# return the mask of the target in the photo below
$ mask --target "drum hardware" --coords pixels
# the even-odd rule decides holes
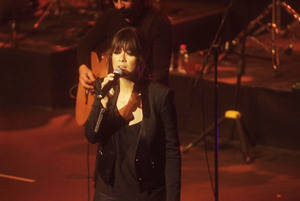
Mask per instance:
[[[284,8],[286,12],[292,16],[296,21],[300,23],[300,16],[287,2],[280,0],[272,0],[272,3],[268,5],[266,9],[256,18],[252,21],[249,24],[245,30],[239,33],[237,37],[232,41],[232,45],[236,46],[240,42],[241,38],[245,37],[250,39],[258,44],[263,47],[264,50],[271,54],[272,60],[272,67],[276,76],[278,72],[280,64],[279,49],[276,43],[278,36],[283,35],[290,29],[291,25],[289,24],[287,25],[285,30],[281,28],[281,8]],[[267,48],[263,43],[255,37],[266,30],[271,32],[271,48]],[[271,22],[264,24],[260,21],[267,16],[271,12],[272,14],[272,18]],[[290,54],[292,51],[293,45],[291,40],[285,53]],[[258,24],[259,26],[254,32],[253,30]]]
[[[286,12],[293,17],[295,21],[300,23],[300,16],[286,1],[280,0],[273,0],[256,18],[249,22],[246,28],[237,34],[237,36],[231,41],[227,41],[223,48],[223,53],[221,54],[219,59],[220,61],[226,59],[229,54],[234,53],[234,49],[240,44],[242,40],[246,39],[250,39],[258,45],[262,47],[268,54],[271,54],[272,64],[272,68],[275,75],[278,75],[280,63],[279,53],[279,49],[276,44],[278,36],[286,34],[292,27],[292,23],[287,25],[285,29],[281,29],[281,8],[285,9]],[[268,47],[256,37],[265,31],[271,32],[271,47]],[[292,38],[287,48],[284,52],[287,54],[291,54],[294,46],[293,44],[294,40]],[[201,70],[201,74],[207,74],[212,66],[207,63]],[[271,22],[264,23],[263,20],[271,14]]]

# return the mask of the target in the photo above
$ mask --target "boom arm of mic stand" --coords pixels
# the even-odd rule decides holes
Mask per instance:
[[[231,8],[233,4],[233,0],[231,0],[222,17],[222,19],[217,31],[215,35],[214,39],[211,44],[206,55],[205,56],[203,63],[202,68],[200,72],[200,75],[203,75],[207,65],[208,65],[208,60],[212,53],[212,51],[214,47],[220,40],[220,35],[224,25],[226,19],[228,15],[229,11]]]
[[[204,58],[202,66],[201,71],[200,71],[198,76],[194,83],[194,86],[196,86],[200,78],[201,77],[205,74],[207,70],[206,70],[208,63],[209,57],[211,56],[212,52],[212,51],[215,47],[217,44],[217,40],[219,44],[220,42],[220,34],[225,22],[225,20],[227,17],[230,9],[231,9],[233,2],[233,0],[231,0],[222,17],[222,19],[221,24],[220,24],[216,33],[214,39],[211,44]]]

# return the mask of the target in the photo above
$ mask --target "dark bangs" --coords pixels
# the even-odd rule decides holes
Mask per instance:
[[[137,59],[137,66],[139,66],[139,71],[144,72],[145,68],[145,64],[144,60],[145,56],[144,57],[145,52],[143,48],[144,41],[141,37],[141,36],[138,32],[134,27],[125,27],[117,32],[114,36],[113,41],[112,39],[111,47],[108,51],[108,58],[109,72],[113,72],[112,61],[112,57],[113,53],[118,53],[122,51],[122,49],[126,52],[136,57]]]
[[[110,51],[110,55],[114,54],[112,53],[117,53],[122,51],[122,49],[126,52],[130,52],[130,54],[136,56],[136,57],[140,57],[142,52],[142,47],[140,43],[140,38],[139,38],[137,33],[134,28],[126,28],[121,30],[115,35],[115,36],[112,42],[111,50]]]

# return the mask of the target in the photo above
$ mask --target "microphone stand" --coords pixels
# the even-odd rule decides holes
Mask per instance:
[[[234,0],[231,0],[228,6],[223,14],[221,22],[215,35],[214,39],[211,44],[207,52],[207,53],[204,58],[202,68],[200,72],[200,75],[203,75],[207,65],[208,65],[208,63],[209,57],[210,57],[213,50],[218,41],[220,44],[220,35],[222,30],[224,26],[225,21],[228,15],[230,9],[231,9]]]
[[[214,101],[215,103],[214,108],[215,116],[214,114],[215,138],[214,148],[215,154],[215,184],[214,195],[215,201],[219,201],[219,173],[218,169],[219,165],[219,96],[219,92],[218,94],[219,89],[218,78],[218,61],[220,49],[221,40],[220,38],[221,32],[224,26],[225,21],[228,15],[229,11],[232,6],[233,2],[233,0],[231,0],[229,4],[222,17],[222,19],[218,29],[216,33],[215,37],[210,46],[208,52],[204,61],[202,71],[200,72],[202,76],[203,75],[203,71],[207,63],[208,59],[208,57],[212,54],[214,57]]]
[[[218,90],[219,92],[218,75],[218,66],[219,48],[219,44],[212,44],[211,49],[212,52],[214,56],[214,71],[215,69],[214,78],[214,103],[215,101],[214,110],[215,116],[214,120],[215,132],[214,146],[215,156],[215,189],[214,193],[215,201],[218,201],[219,199],[219,178],[218,173],[219,173],[218,169],[219,165],[219,122],[218,118],[219,114],[219,95]]]
[[[224,116],[220,117],[218,113],[219,109],[218,100],[218,92],[219,88],[218,79],[217,72],[218,74],[218,64],[221,50],[220,47],[221,43],[220,34],[227,16],[234,0],[232,0],[222,16],[222,20],[214,39],[210,46],[207,54],[204,59],[203,66],[201,70],[203,71],[207,64],[209,56],[214,56],[214,60],[213,58],[215,68],[214,81],[215,116],[213,124],[202,131],[201,135],[195,140],[183,148],[182,152],[187,153],[190,149],[201,141],[206,135],[211,134],[214,129],[215,133],[215,158],[216,186],[215,197],[218,201],[218,169],[219,133],[219,129],[218,127],[224,119],[235,119],[236,121],[238,134],[240,138],[241,146],[241,150],[244,156],[246,163],[250,163],[252,160],[248,152],[248,146],[246,140],[245,134],[241,122],[241,115],[238,111],[230,110],[226,111]],[[240,87],[241,81],[241,77],[244,73],[245,65],[245,47],[246,37],[241,37],[242,46],[240,54],[240,60],[238,66],[239,67],[237,79],[237,86],[235,96],[235,108],[238,107]],[[199,72],[198,76],[193,85],[196,87],[201,75],[203,77],[203,73]]]

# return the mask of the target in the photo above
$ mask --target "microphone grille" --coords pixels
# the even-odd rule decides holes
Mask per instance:
[[[120,77],[123,73],[122,69],[118,68],[115,68],[113,73],[116,74],[120,75]]]

